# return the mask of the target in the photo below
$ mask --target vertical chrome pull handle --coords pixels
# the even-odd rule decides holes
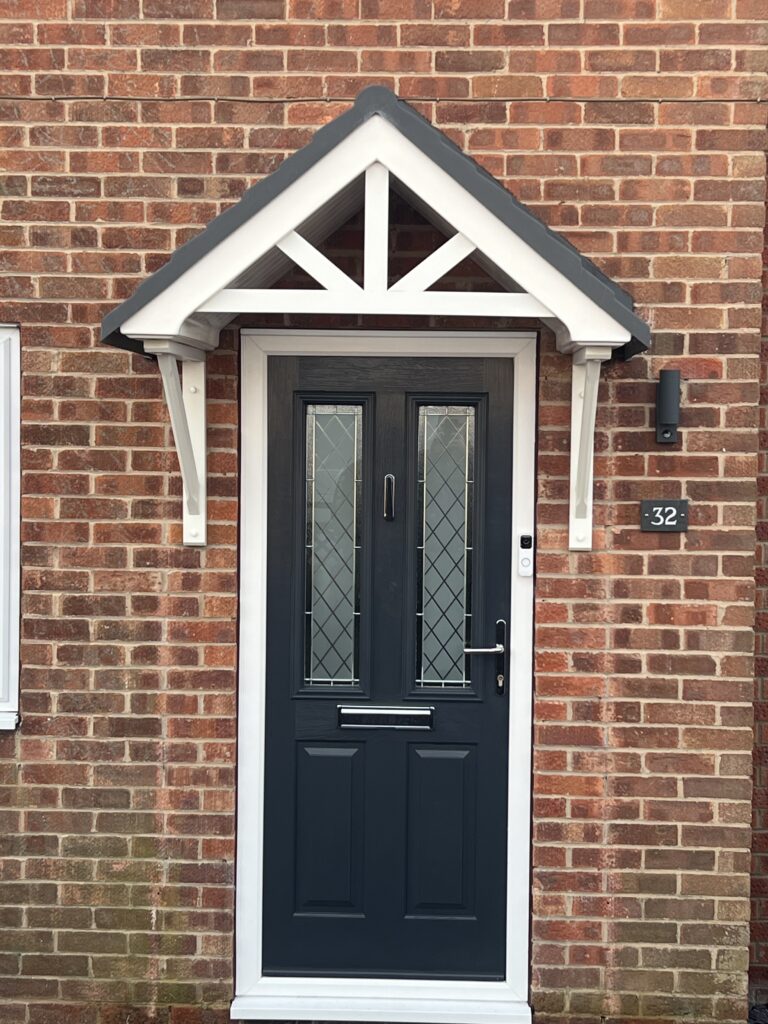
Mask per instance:
[[[384,478],[384,489],[383,516],[385,521],[393,521],[395,517],[395,478],[393,474],[386,474]]]

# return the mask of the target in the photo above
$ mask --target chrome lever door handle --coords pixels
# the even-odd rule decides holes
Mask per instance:
[[[507,622],[501,619],[496,621],[496,643],[493,647],[480,648],[464,647],[464,654],[468,655],[481,654],[488,654],[496,656],[496,692],[500,695],[504,694],[507,669]]]

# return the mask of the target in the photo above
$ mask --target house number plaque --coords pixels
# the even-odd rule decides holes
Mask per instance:
[[[672,500],[641,500],[641,531],[646,532],[686,532],[688,528],[688,499]]]

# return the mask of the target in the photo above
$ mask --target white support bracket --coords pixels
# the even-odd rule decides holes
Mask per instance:
[[[593,511],[594,443],[596,415],[601,363],[611,358],[611,349],[598,345],[586,345],[573,352],[571,410],[570,495],[569,522],[569,549],[574,550],[591,550],[593,545]]]
[[[179,370],[179,354],[172,345],[145,342],[145,350],[149,352],[155,350],[162,379],[183,481],[183,543],[188,546],[202,546],[206,545],[207,464],[206,441],[206,366],[204,353],[200,352],[196,358],[190,358],[188,349],[181,360],[181,374]]]

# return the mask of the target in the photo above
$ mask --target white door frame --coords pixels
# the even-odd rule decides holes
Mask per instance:
[[[517,552],[520,534],[534,534],[536,407],[536,334],[532,332],[399,332],[269,331],[241,330],[241,427],[240,600],[238,730],[236,921],[236,983],[230,1018],[237,1020],[314,1020],[416,1022],[427,1024],[527,1024],[531,1019],[528,998],[529,976],[531,745],[533,626],[533,578],[518,575]],[[267,512],[267,362],[270,355],[433,357],[506,357],[514,359],[512,547],[510,630],[510,699],[506,981],[487,982],[299,977],[263,977],[261,968],[263,856]]]

